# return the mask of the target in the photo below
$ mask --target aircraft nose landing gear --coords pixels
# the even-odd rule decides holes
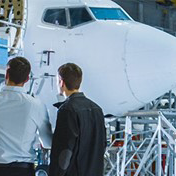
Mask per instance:
[[[36,167],[35,176],[48,176],[48,167],[50,166],[46,165],[40,165]]]
[[[48,176],[49,166],[49,161],[50,151],[49,149],[45,149],[41,146],[39,146],[35,151],[37,157],[36,160],[35,176]]]

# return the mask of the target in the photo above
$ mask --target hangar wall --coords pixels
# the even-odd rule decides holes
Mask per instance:
[[[170,33],[171,34],[175,36],[176,36],[176,6],[172,5],[171,6],[161,5],[155,2],[157,1],[153,0],[142,0],[144,1],[136,0],[113,0],[116,2],[124,8],[130,15],[134,20],[150,25],[154,27],[160,28],[160,29]]]

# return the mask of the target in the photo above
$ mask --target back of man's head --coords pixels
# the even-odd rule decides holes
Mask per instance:
[[[12,59],[7,63],[7,73],[9,77],[9,80],[15,83],[16,84],[24,83],[28,78],[29,74],[31,70],[31,66],[29,62],[26,58],[22,57],[16,57]]]
[[[73,63],[68,63],[66,64],[65,64],[59,67],[58,71],[59,75],[63,81],[64,81],[66,86],[68,90],[73,91],[71,90],[79,89],[80,87],[80,86],[82,79],[82,72],[81,68],[77,65]]]

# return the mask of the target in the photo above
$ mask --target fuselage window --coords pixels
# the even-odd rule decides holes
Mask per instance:
[[[100,8],[90,7],[91,10],[96,18],[96,19],[101,20],[130,20],[130,18],[119,8]]]
[[[71,25],[72,27],[78,25],[83,24],[81,23],[85,23],[91,21],[92,21],[92,17],[90,15],[87,11],[86,8],[70,8],[69,11],[70,15],[70,19]]]
[[[65,9],[48,9],[45,13],[43,21],[47,23],[58,25],[65,26],[67,26],[66,18],[66,14]]]

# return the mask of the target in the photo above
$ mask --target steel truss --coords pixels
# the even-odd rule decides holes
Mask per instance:
[[[137,111],[128,112],[125,116],[121,117],[113,117],[106,119],[106,123],[108,135],[109,136],[108,140],[109,144],[106,151],[105,156],[105,170],[104,175],[108,176],[135,175],[172,175],[176,175],[175,167],[176,157],[175,159],[176,147],[176,142],[175,144],[176,135],[175,131],[176,123],[175,116],[176,118],[176,98],[175,94],[170,91],[153,101],[148,104],[144,107]],[[110,126],[117,121],[120,122],[120,127],[121,131],[112,131]]]
[[[151,110],[147,111],[141,110],[143,111],[130,112],[126,114],[125,127],[124,131],[119,132],[124,138],[123,140],[118,138],[114,140],[108,148],[105,154],[107,165],[105,176],[123,176],[127,175],[131,176],[144,175],[154,176],[155,175],[160,176],[162,175],[167,176],[176,175],[176,130],[171,122],[175,121],[173,117],[176,117],[176,111],[164,110]],[[146,130],[142,131],[136,130],[132,127],[137,123],[141,124],[145,122]],[[152,121],[156,128],[152,130],[149,125]],[[123,145],[119,147],[118,143],[123,143]]]

